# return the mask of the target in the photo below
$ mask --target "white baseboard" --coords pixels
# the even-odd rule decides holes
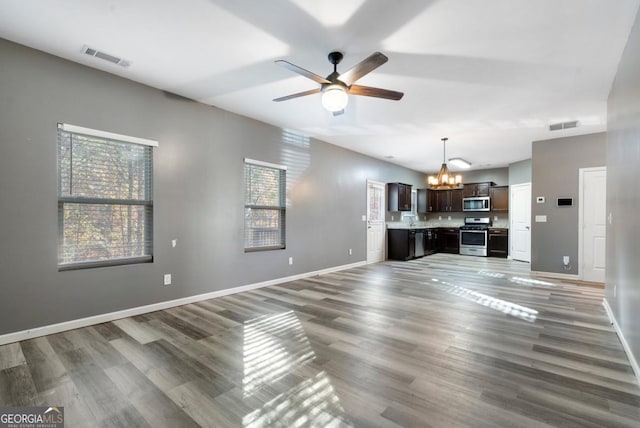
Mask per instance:
[[[640,384],[640,367],[632,352],[630,347],[627,342],[614,316],[610,306],[606,298],[603,298],[603,305],[610,321],[613,326],[623,346],[625,352],[629,360],[636,377],[636,381]]]
[[[580,279],[579,275],[575,274],[567,274],[551,272],[535,271],[531,271],[531,274],[537,276],[541,276],[545,277],[563,279],[576,280],[580,280]]]
[[[152,304],[88,317],[11,333],[0,335],[0,345],[11,343],[88,326],[165,309],[219,297],[292,281],[366,265],[366,261],[354,263],[275,279],[197,295]]]

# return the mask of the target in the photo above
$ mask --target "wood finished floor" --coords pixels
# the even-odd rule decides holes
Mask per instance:
[[[602,307],[602,289],[532,278],[527,264],[503,260],[438,254],[409,262],[387,262],[301,280],[7,345],[0,347],[0,406],[56,405],[65,407],[66,427],[116,426],[185,427],[333,426],[381,427],[482,427],[487,426],[640,427],[640,391],[628,361]]]

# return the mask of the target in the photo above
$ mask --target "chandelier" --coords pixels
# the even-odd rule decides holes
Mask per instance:
[[[449,139],[445,137],[441,139],[443,143],[443,162],[440,169],[439,173],[435,176],[429,176],[427,181],[430,188],[438,190],[441,189],[452,189],[460,187],[462,183],[462,176],[458,174],[454,176],[450,173],[446,163],[446,141]]]

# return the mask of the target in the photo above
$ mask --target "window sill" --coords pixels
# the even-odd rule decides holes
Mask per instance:
[[[146,256],[142,257],[137,257],[97,261],[90,261],[77,263],[59,264],[58,267],[58,271],[64,271],[85,269],[105,267],[129,265],[132,264],[149,263],[153,262],[153,256]]]

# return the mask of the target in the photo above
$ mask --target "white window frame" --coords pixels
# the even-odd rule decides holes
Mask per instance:
[[[244,180],[244,208],[243,212],[244,218],[244,241],[243,246],[245,252],[251,252],[271,250],[280,250],[286,248],[286,175],[287,167],[282,165],[246,158],[244,158],[243,168]],[[281,171],[278,191],[279,193],[279,205],[258,205],[252,204],[247,201],[247,176],[247,165],[257,166]],[[252,240],[248,237],[254,228],[248,228],[248,210],[278,210],[280,214],[279,219],[279,243],[271,245],[248,245]]]
[[[114,199],[99,197],[67,195],[63,196],[62,189],[60,163],[62,159],[58,158],[58,212],[59,234],[58,267],[59,271],[149,262],[153,262],[153,152],[150,152],[148,177],[150,181],[146,190],[144,199]],[[65,261],[63,256],[64,248],[64,208],[66,204],[77,204],[89,206],[94,205],[143,206],[146,212],[145,231],[145,252],[144,256],[103,258],[96,260],[79,260]],[[153,147],[158,147],[158,141],[124,135],[67,124],[59,123],[57,132],[58,150],[60,150],[61,131],[70,134],[70,139],[75,135],[84,136],[102,140],[106,143],[110,142],[135,144]],[[73,174],[73,165],[69,164],[70,173]]]

